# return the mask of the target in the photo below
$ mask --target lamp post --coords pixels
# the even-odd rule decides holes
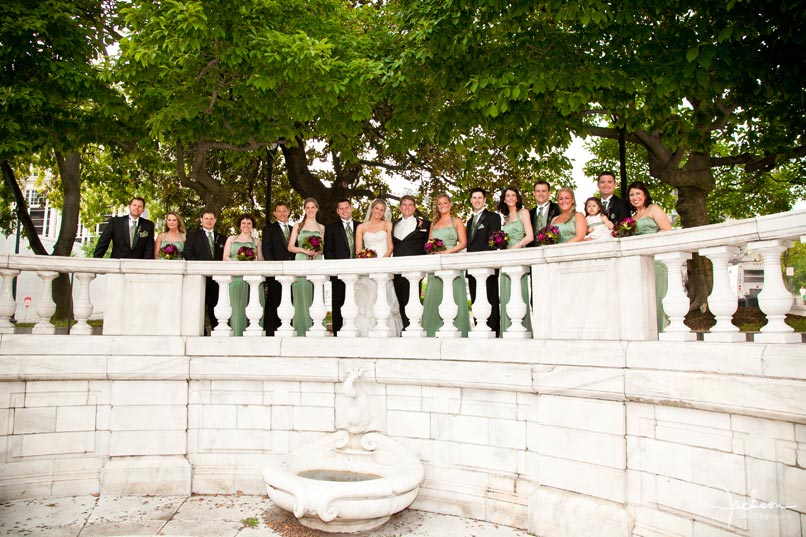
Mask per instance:
[[[281,138],[279,141],[266,146],[266,177],[265,200],[265,210],[267,221],[268,222],[269,215],[272,209],[272,188],[273,172],[275,160],[275,152],[279,146],[284,142]]]

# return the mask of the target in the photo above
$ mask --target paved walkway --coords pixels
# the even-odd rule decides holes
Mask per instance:
[[[181,537],[317,537],[341,535],[324,533],[301,526],[290,514],[276,507],[267,497],[243,496],[144,497],[140,496],[112,497],[79,496],[75,497],[12,501],[0,504],[0,536],[84,537],[165,536]],[[376,530],[359,535],[366,537],[527,537],[527,532],[474,520],[407,510],[392,518],[387,524]]]

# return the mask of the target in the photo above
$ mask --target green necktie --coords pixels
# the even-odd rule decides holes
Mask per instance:
[[[348,241],[350,258],[353,258],[354,254],[354,247],[355,247],[353,230],[352,229],[352,223],[348,222],[345,227],[345,229]]]
[[[538,217],[538,229],[543,229],[546,225],[546,224],[544,216],[544,211],[545,207],[541,207],[539,208]]]
[[[213,232],[211,231],[207,231],[208,242],[210,249],[211,255],[215,256],[214,255],[214,241]]]
[[[130,230],[130,247],[134,247],[136,237],[137,223],[136,221],[131,221]]]

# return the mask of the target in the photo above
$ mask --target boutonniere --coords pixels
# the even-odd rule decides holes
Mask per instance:
[[[138,232],[138,237],[143,238],[148,236],[148,231],[146,230],[142,230]]]
[[[423,227],[423,219],[420,217],[418,217],[417,220],[417,225],[418,231],[423,232],[425,232],[425,229]]]

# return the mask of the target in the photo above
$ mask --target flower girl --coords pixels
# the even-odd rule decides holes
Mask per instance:
[[[585,209],[586,221],[588,226],[585,240],[599,240],[612,238],[611,231],[613,228],[613,224],[603,212],[603,207],[601,202],[598,198],[592,197],[586,200],[585,205]]]

